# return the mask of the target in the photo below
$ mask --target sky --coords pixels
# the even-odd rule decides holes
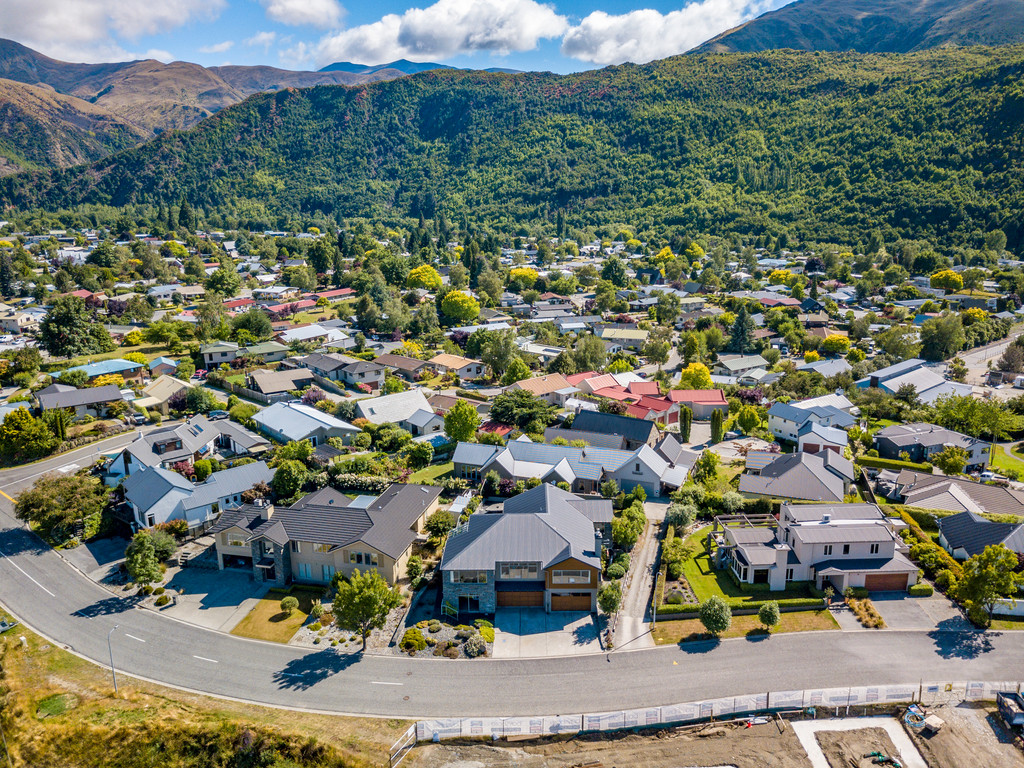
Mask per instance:
[[[620,0],[558,0],[552,3],[533,0],[381,0],[372,3],[338,0],[0,0],[0,37],[12,39],[52,57],[66,61],[95,63],[153,58],[166,62],[181,60],[208,66],[231,64],[260,64],[311,71],[340,60],[375,65],[403,58],[475,68],[501,67],[566,73],[628,62],[641,63],[682,53],[722,31],[786,4],[789,0],[671,0]]]

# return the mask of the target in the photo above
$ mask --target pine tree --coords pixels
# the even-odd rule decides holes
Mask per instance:
[[[179,208],[178,221],[180,227],[190,232],[194,231],[196,227],[196,223],[194,211],[186,199],[182,198]]]
[[[721,442],[724,436],[723,423],[723,418],[721,410],[715,409],[712,414],[711,421],[711,441],[713,445]]]
[[[680,438],[683,443],[689,443],[692,425],[692,411],[689,407],[681,406],[679,416]]]
[[[737,314],[736,319],[731,330],[728,348],[730,352],[741,354],[747,354],[753,351],[755,347],[754,336],[754,321],[744,305]]]

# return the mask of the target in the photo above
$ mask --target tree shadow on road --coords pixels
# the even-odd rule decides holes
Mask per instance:
[[[0,531],[0,551],[9,557],[13,557],[20,554],[42,555],[53,550],[34,534],[20,528],[9,528]]]
[[[950,618],[937,623],[936,629],[928,633],[929,637],[935,642],[937,653],[944,658],[973,659],[994,649],[992,638],[1001,634],[976,630],[963,630],[961,621],[957,618]]]
[[[87,618],[94,618],[100,616],[116,615],[122,613],[131,609],[141,602],[141,596],[132,596],[120,597],[112,596],[100,600],[73,613],[73,615],[78,615]]]
[[[316,652],[292,660],[281,670],[274,673],[273,679],[280,689],[307,690],[328,677],[339,673],[359,662],[362,657],[362,653],[341,653],[331,649]]]
[[[721,639],[706,634],[695,633],[683,638],[677,645],[683,651],[690,654],[698,654],[709,653],[721,645]]]

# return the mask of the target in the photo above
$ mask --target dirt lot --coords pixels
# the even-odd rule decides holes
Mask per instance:
[[[810,763],[797,738],[789,728],[780,733],[779,726],[773,723],[746,728],[742,725],[710,723],[699,727],[659,731],[649,735],[636,733],[592,735],[576,738],[489,745],[474,743],[429,745],[417,748],[411,756],[414,765],[429,768],[488,768],[502,766],[525,768],[559,767],[570,768],[676,768],[680,766],[734,766],[738,768],[810,768]]]
[[[898,756],[899,752],[884,729],[880,728],[866,728],[852,731],[823,731],[816,734],[817,741],[832,768],[873,768],[872,757],[864,757],[876,751],[888,756]]]
[[[1003,726],[994,706],[967,703],[945,705],[928,711],[943,719],[946,725],[936,734],[927,737],[911,731],[911,737],[927,762],[935,768],[980,768],[989,766],[1001,768],[1024,768],[1024,752],[1013,746],[1010,735]]]

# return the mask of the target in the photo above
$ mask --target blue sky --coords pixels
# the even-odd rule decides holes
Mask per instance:
[[[719,32],[786,4],[787,0],[653,0],[639,4],[618,0],[557,0],[379,0],[373,3],[338,0],[0,0],[0,37],[11,38],[60,60],[97,62],[150,58],[191,61],[207,66],[227,64],[264,64],[291,69],[317,69],[336,60],[375,65],[400,58],[480,68],[490,67],[571,72],[630,61],[639,63],[682,53]]]

